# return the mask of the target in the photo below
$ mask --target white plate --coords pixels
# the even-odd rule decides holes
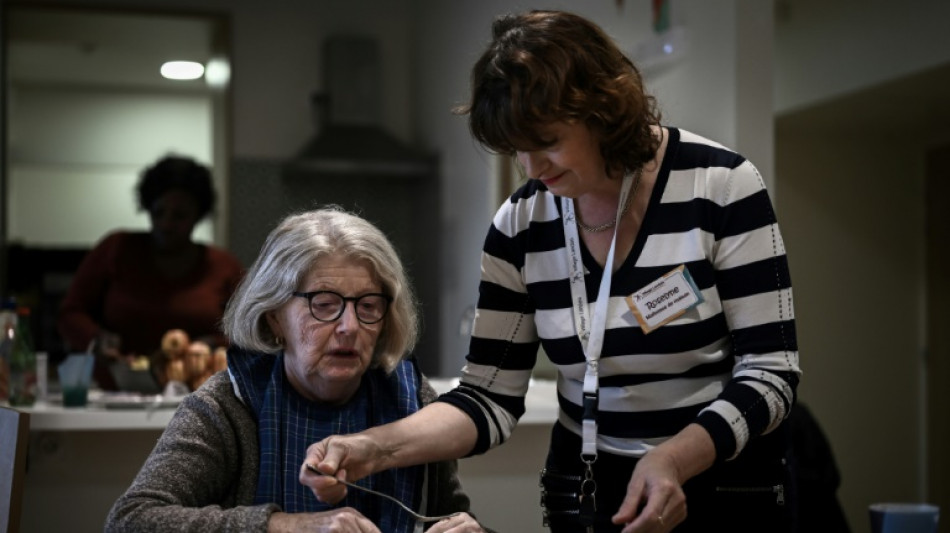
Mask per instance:
[[[144,395],[133,393],[116,392],[118,393],[105,392],[94,395],[91,391],[88,400],[88,404],[92,406],[101,407],[109,409],[147,409],[170,408],[176,407],[185,396]]]

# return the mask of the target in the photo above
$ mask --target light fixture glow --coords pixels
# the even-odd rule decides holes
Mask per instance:
[[[179,80],[191,80],[200,78],[204,73],[204,66],[198,62],[188,61],[169,61],[162,65],[160,71],[162,76],[168,79]]]
[[[221,88],[227,86],[230,78],[230,66],[228,61],[223,58],[213,58],[208,61],[205,70],[205,80],[208,86],[216,88]]]
[[[688,55],[690,44],[689,32],[685,26],[673,26],[663,32],[656,34],[642,41],[635,46],[631,55],[635,64],[644,75],[654,75],[673,66],[681,61]]]

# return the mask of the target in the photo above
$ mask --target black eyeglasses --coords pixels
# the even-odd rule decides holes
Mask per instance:
[[[304,298],[308,300],[311,315],[317,320],[323,322],[333,322],[341,317],[346,307],[346,302],[353,301],[357,319],[364,324],[375,324],[383,319],[393,298],[384,294],[376,293],[365,294],[357,297],[345,297],[338,293],[331,291],[294,292],[293,296]]]

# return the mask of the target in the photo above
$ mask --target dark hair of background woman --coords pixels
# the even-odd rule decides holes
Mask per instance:
[[[198,203],[198,220],[208,215],[214,208],[216,197],[212,182],[211,174],[208,168],[189,158],[174,156],[167,156],[145,170],[137,187],[140,208],[149,212],[153,203],[170,190],[182,190],[192,195]]]

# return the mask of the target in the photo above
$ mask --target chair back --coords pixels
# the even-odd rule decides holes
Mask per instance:
[[[0,533],[15,533],[19,532],[27,457],[27,452],[29,437],[29,414],[12,409],[0,406]]]

